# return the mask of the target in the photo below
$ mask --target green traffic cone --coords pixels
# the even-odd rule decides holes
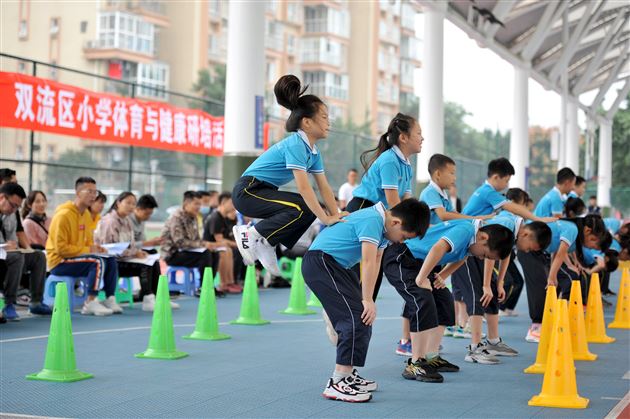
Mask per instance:
[[[214,287],[210,285],[213,276],[211,268],[206,267],[204,273],[204,279],[203,283],[208,285],[202,287],[195,328],[192,334],[183,336],[184,339],[203,340],[222,340],[231,339],[230,335],[224,334],[219,332],[219,328],[217,316],[216,300]]]
[[[92,378],[92,374],[79,371],[76,367],[76,363],[72,332],[71,317],[69,307],[67,286],[65,282],[59,282],[56,286],[56,297],[52,317],[45,360],[44,369],[37,373],[27,375],[26,378],[30,380],[36,380],[60,382],[73,382],[82,380]]]
[[[310,299],[307,303],[307,306],[323,308],[322,304],[321,303],[317,297],[314,292],[311,291],[310,295]]]
[[[160,275],[155,307],[153,315],[149,343],[146,351],[134,355],[138,358],[166,359],[170,360],[179,359],[188,356],[186,352],[177,351],[175,341],[174,332],[167,280],[166,275]]]
[[[304,279],[301,270],[302,262],[302,258],[298,257],[295,261],[292,281],[291,282],[291,288],[288,308],[279,312],[283,314],[298,315],[304,315],[315,314],[316,312],[308,309],[307,305]]]
[[[213,282],[215,287],[220,288],[221,286],[221,279],[220,274],[218,271],[216,275],[214,278]],[[205,273],[204,274],[205,276]]]
[[[261,318],[259,305],[258,292],[258,288],[256,278],[255,266],[251,265],[247,267],[245,283],[242,298],[242,302],[239,317],[235,320],[231,321],[230,324],[251,325],[264,325],[270,323],[269,321]]]

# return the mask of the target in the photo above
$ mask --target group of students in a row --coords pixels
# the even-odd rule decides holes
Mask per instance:
[[[44,282],[47,274],[84,278],[83,290],[78,283],[75,292],[88,294],[81,310],[82,314],[101,316],[122,313],[123,309],[115,301],[115,291],[119,277],[138,277],[143,311],[153,311],[161,268],[159,259],[148,256],[157,253],[156,246],[160,245],[160,256],[168,265],[194,267],[202,273],[207,265],[221,275],[220,285],[216,290],[217,295],[242,292],[241,286],[235,283],[235,275],[239,276],[240,254],[234,251],[236,244],[231,236],[236,217],[229,193],[215,194],[188,191],[184,194],[183,205],[169,217],[160,236],[147,241],[143,222],[148,221],[159,204],[152,195],[143,195],[138,198],[131,192],[123,192],[116,197],[109,210],[101,217],[107,198],[96,187],[96,181],[88,177],[81,177],[75,181],[75,198],[57,207],[52,217],[46,216],[47,198],[43,191],[31,191],[27,197],[24,190],[17,182],[15,170],[0,168],[0,240],[2,256],[0,260],[0,277],[5,301],[1,321],[18,321],[20,317],[16,310],[17,294],[23,278],[27,279],[30,297],[29,311],[33,314],[51,315],[51,308],[43,303]],[[112,243],[130,243],[125,249],[112,257],[102,245]],[[105,291],[106,299],[100,302],[97,296],[100,290]],[[207,198],[215,198],[216,205],[212,206],[212,200]],[[173,308],[179,307],[175,302],[171,302]]]
[[[280,244],[291,248],[316,217],[326,225],[303,257],[302,272],[306,282],[322,303],[329,336],[337,348],[335,368],[322,393],[326,398],[351,402],[368,402],[378,384],[360,376],[355,367],[364,367],[376,311],[375,301],[384,275],[404,300],[402,336],[396,351],[410,356],[402,374],[405,379],[429,382],[443,382],[442,372],[456,372],[460,369],[439,355],[441,339],[456,325],[463,326],[469,318],[472,339],[464,360],[486,364],[497,363],[496,355],[513,356],[518,353],[502,341],[498,329],[499,305],[511,297],[511,305],[505,310],[514,310],[517,275],[522,271],[527,288],[533,325],[530,329],[531,340],[537,339],[546,285],[558,285],[563,296],[579,270],[585,271],[584,248],[606,252],[612,240],[600,216],[569,213],[570,218],[562,219],[564,196],[574,188],[576,176],[570,169],[560,170],[558,185],[539,204],[534,212],[528,209],[526,192],[516,188],[503,195],[515,170],[507,159],[499,158],[489,163],[487,180],[471,196],[461,214],[453,210],[451,200],[446,190],[455,183],[456,164],[450,157],[438,154],[431,157],[428,169],[432,180],[416,200],[412,195],[413,172],[409,158],[422,150],[422,129],[413,117],[397,113],[375,148],[362,154],[361,159],[365,172],[344,212],[337,209],[316,142],[327,137],[329,127],[327,107],[317,96],[307,94],[296,76],[283,76],[276,84],[274,90],[278,103],[292,111],[286,123],[287,137],[262,154],[243,174],[233,190],[235,208],[243,215],[261,220],[254,224],[233,227],[237,245],[246,265],[260,261],[265,268],[273,272],[278,270],[274,247]],[[627,258],[629,241],[623,232],[617,257]],[[307,174],[312,174],[324,204],[321,208]],[[294,180],[299,193],[280,191],[280,187]],[[612,269],[612,252],[598,256]],[[488,325],[487,339],[482,342],[482,322],[484,316]],[[452,279],[452,294],[445,285],[448,276]],[[531,255],[531,259],[520,263],[521,255]]]

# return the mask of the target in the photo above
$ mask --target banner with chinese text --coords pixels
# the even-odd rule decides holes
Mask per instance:
[[[116,142],[136,146],[218,156],[223,155],[223,138],[224,124],[223,117],[214,117],[200,110],[178,108],[165,103],[142,101],[104,93],[98,93],[44,79],[16,73],[0,72],[0,127],[8,127],[47,132],[97,140]]]

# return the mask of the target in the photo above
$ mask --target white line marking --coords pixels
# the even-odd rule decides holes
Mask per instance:
[[[73,332],[73,336],[121,332],[143,330],[150,330],[152,326],[137,326],[139,327],[134,327],[111,329],[104,329],[88,331]],[[304,323],[321,323],[323,319],[319,318],[317,319],[306,319],[284,320],[272,320],[272,324],[281,324]],[[41,339],[46,339],[49,335],[37,335],[28,337],[16,338],[0,340],[0,344],[5,343],[17,342]],[[383,317],[376,319],[385,321],[392,320],[400,320],[400,317]],[[175,324],[174,327],[194,327],[196,324]],[[222,322],[218,325],[225,326],[229,325],[229,322]]]
[[[0,412],[0,418],[33,418],[60,419],[64,419],[64,418],[37,416],[20,414]]]
[[[622,398],[616,397],[601,397],[602,400],[614,400],[618,401],[622,400]]]
[[[628,392],[624,397],[608,414],[605,418],[606,419],[617,419],[621,414],[625,408],[630,402],[630,392]]]

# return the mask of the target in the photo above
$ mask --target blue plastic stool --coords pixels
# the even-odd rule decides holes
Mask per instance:
[[[87,278],[81,277],[59,276],[51,275],[45,280],[44,295],[43,302],[49,306],[54,306],[56,282],[65,282],[68,290],[68,300],[70,304],[70,311],[73,312],[76,307],[81,307],[86,299],[88,294],[84,284],[87,284]],[[77,296],[75,293],[75,282],[79,282],[83,284],[82,288],[83,292],[81,296]]]
[[[167,275],[169,286],[169,290],[174,291],[178,291],[187,295],[194,296],[196,290],[200,285],[200,278],[198,269],[194,268],[178,266],[168,266],[166,275]],[[180,284],[176,280],[177,276],[177,272],[182,272],[184,277],[184,282]]]

